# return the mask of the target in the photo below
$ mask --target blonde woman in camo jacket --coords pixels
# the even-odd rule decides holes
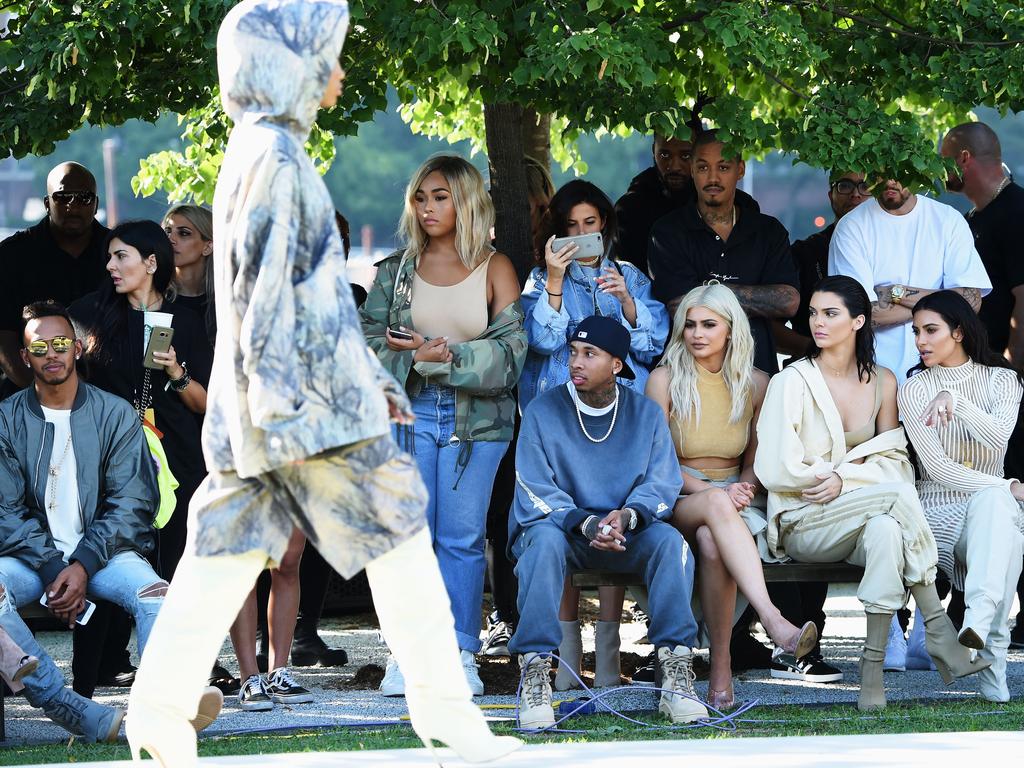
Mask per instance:
[[[913,331],[922,361],[899,391],[899,412],[917,453],[921,479],[917,483],[922,505],[938,547],[939,565],[964,592],[967,606],[959,643],[975,650],[992,665],[979,674],[980,694],[989,701],[1007,702],[1006,658],[1009,641],[1008,618],[1021,568],[1024,545],[1024,516],[1021,504],[1024,486],[1018,479],[1003,478],[1003,463],[1008,441],[1015,424],[1022,395],[1022,377],[1002,357],[989,350],[984,327],[968,303],[954,291],[938,291],[918,301],[913,310]]]

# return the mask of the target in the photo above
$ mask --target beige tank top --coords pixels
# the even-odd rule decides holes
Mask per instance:
[[[847,450],[849,451],[870,439],[874,437],[876,433],[876,422],[882,401],[883,392],[881,380],[881,376],[876,373],[873,376],[875,380],[875,397],[873,410],[870,419],[862,426],[854,430],[846,431],[844,433]]]
[[[436,286],[423,280],[418,272],[414,272],[411,307],[412,320],[415,330],[427,338],[448,337],[449,344],[459,343],[475,339],[487,329],[489,319],[487,297],[487,275],[490,255],[473,272],[460,282],[450,286]]]
[[[706,458],[739,459],[746,450],[749,439],[749,428],[753,413],[753,406],[749,396],[745,405],[742,418],[734,423],[730,421],[732,402],[730,393],[722,372],[712,373],[697,364],[701,416],[698,425],[693,420],[681,421],[676,413],[672,413],[669,421],[671,433],[679,460]]]

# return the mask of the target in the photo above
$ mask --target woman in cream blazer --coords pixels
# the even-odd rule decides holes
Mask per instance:
[[[757,426],[760,449],[755,459],[755,473],[769,493],[767,541],[772,554],[805,562],[850,562],[866,569],[857,593],[867,613],[867,635],[861,662],[861,689],[857,707],[863,710],[885,707],[882,661],[892,614],[904,605],[908,587],[925,617],[927,647],[946,683],[984,668],[988,663],[970,660],[945,613],[934,588],[937,557],[936,545],[918,500],[905,437],[897,417],[895,376],[874,363],[870,302],[864,289],[853,279],[837,275],[822,280],[811,299],[809,320],[815,345],[807,357],[789,366],[770,382]]]

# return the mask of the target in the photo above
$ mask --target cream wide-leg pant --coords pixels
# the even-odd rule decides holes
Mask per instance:
[[[844,561],[865,568],[865,573],[858,588],[858,595],[867,613],[892,613],[905,605],[907,587],[918,583],[929,584],[935,580],[937,551],[922,511],[915,487],[908,483],[889,483],[850,491],[823,505],[811,505],[780,515],[780,542],[786,554],[798,562],[823,563]]]
[[[993,487],[975,493],[968,504],[963,528],[954,549],[955,558],[967,566],[964,588],[966,608],[963,626],[972,628],[984,642],[986,647],[978,653],[993,664],[979,676],[982,694],[991,701],[1007,701],[1009,697],[1006,681],[1006,656],[1010,638],[1008,621],[1024,556],[1024,539],[1016,523],[1020,508],[1018,502],[1005,487]]]

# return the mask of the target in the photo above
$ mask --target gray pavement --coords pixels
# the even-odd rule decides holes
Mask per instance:
[[[242,712],[233,697],[228,700],[220,718],[203,735],[216,735],[263,730],[353,725],[398,720],[407,714],[403,698],[389,699],[374,691],[352,688],[357,669],[372,662],[383,667],[387,656],[375,629],[354,624],[351,619],[327,619],[320,632],[330,645],[347,649],[350,660],[345,668],[293,668],[297,681],[314,692],[317,700],[311,704],[278,707],[267,713]],[[758,700],[757,716],[764,717],[771,704],[815,704],[854,703],[857,695],[857,664],[864,631],[863,614],[850,586],[835,586],[825,607],[829,617],[822,646],[827,659],[842,669],[846,677],[840,683],[812,684],[772,679],[767,671],[745,672],[734,680],[738,700]],[[959,700],[977,697],[972,679],[959,680],[947,689],[936,672],[885,673],[888,700]],[[68,735],[19,696],[6,700],[7,745],[66,741]],[[655,693],[637,687],[610,694],[606,701],[620,710],[656,709]],[[44,632],[38,638],[66,675],[70,675],[70,634],[66,632]],[[476,700],[490,717],[514,717],[515,696],[482,696]],[[1019,698],[1024,692],[1024,651],[1011,652],[1008,676],[1011,695]],[[647,654],[652,647],[635,643],[643,633],[643,625],[623,624],[623,651]],[[98,689],[96,699],[119,707],[127,703],[127,689]],[[231,671],[238,671],[230,645],[226,641],[221,659]],[[584,628],[584,649],[593,649],[593,624]],[[580,692],[556,694],[555,701],[576,698]],[[706,695],[706,683],[698,683],[698,694]]]

